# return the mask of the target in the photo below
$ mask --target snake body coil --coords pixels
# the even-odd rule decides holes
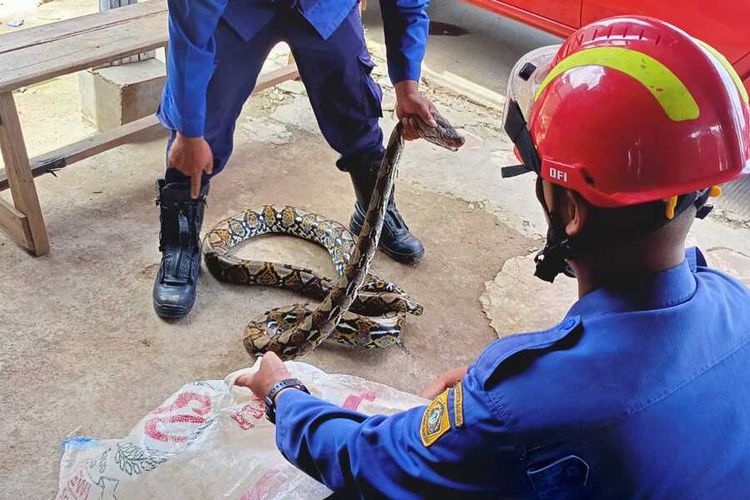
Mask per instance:
[[[306,354],[326,339],[366,348],[386,347],[398,342],[406,314],[422,315],[423,308],[396,285],[367,273],[376,250],[403,146],[402,126],[399,122],[391,135],[380,168],[363,227],[356,241],[350,232],[339,223],[295,207],[267,205],[259,209],[250,209],[222,221],[205,236],[203,246],[204,257],[208,268],[219,280],[239,284],[281,287],[302,293],[321,302],[318,306],[299,304],[272,309],[247,325],[244,332],[243,342],[250,355],[258,356],[268,351],[276,352],[283,359],[292,359]],[[309,270],[291,265],[240,259],[231,253],[232,248],[254,237],[268,233],[296,236],[319,244],[329,252],[338,276],[336,283]],[[430,127],[417,120],[420,136],[428,141],[454,151],[463,144],[463,139],[447,121],[437,116],[438,127]]]

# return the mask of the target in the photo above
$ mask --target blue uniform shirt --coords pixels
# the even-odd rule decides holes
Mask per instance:
[[[437,498],[512,497],[562,499],[573,498],[746,498],[750,487],[750,290],[731,277],[707,268],[699,253],[692,251],[684,264],[618,289],[599,288],[580,299],[558,326],[546,331],[508,337],[491,343],[470,368],[462,382],[439,397],[430,405],[390,416],[366,416],[328,404],[299,391],[286,391],[279,397],[277,412],[277,444],[284,456],[304,471],[346,497]]]
[[[162,106],[162,112],[176,129],[190,137],[203,136],[206,117],[206,90],[214,68],[215,45],[213,35],[222,16],[245,40],[249,40],[276,15],[287,15],[275,0],[168,0],[169,20],[168,80]],[[425,11],[430,0],[380,0],[384,25],[389,73],[394,84],[406,80],[418,80],[427,40],[429,21]],[[297,0],[297,7],[323,39],[327,39],[338,27],[357,4],[358,0]]]

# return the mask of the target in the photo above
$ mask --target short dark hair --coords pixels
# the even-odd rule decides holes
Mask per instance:
[[[575,197],[587,205],[589,216],[581,234],[575,237],[577,250],[575,254],[582,255],[590,251],[639,241],[655,231],[665,226],[680,214],[692,206],[695,199],[695,194],[686,194],[678,196],[677,200],[675,217],[671,219],[667,217],[667,204],[661,200],[623,207],[605,208],[593,205],[586,200],[577,192],[571,191]],[[555,197],[562,196],[567,189],[554,184]]]

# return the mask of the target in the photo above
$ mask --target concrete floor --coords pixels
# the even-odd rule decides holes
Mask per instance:
[[[59,442],[68,435],[118,436],[185,381],[220,378],[250,361],[239,340],[244,322],[268,308],[302,299],[284,291],[227,286],[204,274],[195,310],[186,320],[167,324],[154,315],[149,294],[158,263],[158,227],[152,182],[163,166],[163,139],[115,149],[37,181],[52,244],[51,255],[34,260],[4,237],[0,237],[0,273],[3,277],[0,318],[4,340],[0,358],[4,388],[0,409],[7,420],[0,433],[2,498],[46,498],[55,491]],[[496,334],[487,321],[479,297],[508,258],[527,254],[538,242],[502,224],[479,204],[425,188],[422,170],[452,169],[464,176],[471,172],[472,155],[478,155],[482,126],[464,122],[473,141],[466,152],[453,155],[426,144],[409,144],[397,190],[401,211],[427,247],[427,257],[416,267],[398,265],[379,254],[373,266],[376,273],[395,281],[424,303],[425,316],[409,320],[400,348],[365,352],[325,345],[305,360],[328,371],[353,373],[416,392],[445,369],[470,362]],[[206,216],[207,225],[251,204],[292,203],[343,221],[348,220],[354,197],[348,178],[333,167],[336,156],[321,139],[304,95],[292,84],[252,99],[238,124],[236,153],[226,171],[214,182]],[[67,77],[18,94],[32,154],[91,133],[78,121],[76,79]],[[303,263],[327,273],[332,271],[324,252],[310,244],[284,238],[266,238],[242,250],[260,258]],[[462,105],[455,108],[455,122],[473,112]],[[477,109],[486,121],[492,114]]]
[[[151,287],[158,264],[158,230],[153,183],[163,166],[163,139],[121,147],[36,181],[53,245],[51,255],[34,260],[0,234],[0,333],[0,375],[3,381],[0,409],[6,421],[0,430],[0,498],[46,498],[55,493],[60,441],[70,434],[120,437],[144,414],[188,380],[217,379],[250,362],[239,340],[244,323],[267,308],[303,300],[290,292],[225,285],[205,272],[194,312],[183,321],[168,324],[155,317],[151,305]],[[409,391],[418,391],[443,370],[470,362],[487,343],[498,336],[553,324],[575,299],[573,281],[560,279],[551,287],[532,278],[530,255],[540,245],[544,222],[534,199],[530,176],[500,181],[499,166],[511,161],[510,144],[499,131],[499,109],[476,105],[450,89],[430,84],[424,88],[444,114],[467,133],[467,146],[455,155],[422,142],[408,144],[397,185],[399,205],[410,226],[424,241],[428,255],[416,266],[401,266],[378,254],[373,266],[375,273],[394,281],[424,303],[425,316],[408,320],[402,346],[380,351],[360,351],[325,345],[304,359],[326,371],[353,373]],[[300,83],[289,83],[251,99],[238,123],[235,155],[224,173],[213,182],[205,226],[248,206],[269,203],[296,205],[347,222],[354,197],[347,177],[334,169],[335,154],[323,143]],[[64,77],[17,94],[31,153],[38,153],[90,134],[91,128],[80,122],[76,77]],[[692,238],[709,251],[709,259],[750,283],[750,240],[746,221],[721,216],[698,225]],[[249,243],[241,252],[259,258],[304,264],[329,275],[332,269],[323,250],[302,241],[276,237]],[[375,74],[384,86],[386,111],[394,99],[381,64]],[[394,122],[386,115],[382,125],[387,132]]]

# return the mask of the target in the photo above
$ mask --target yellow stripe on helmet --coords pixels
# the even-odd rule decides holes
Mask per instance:
[[[586,66],[600,66],[620,71],[632,77],[644,85],[656,99],[670,119],[677,122],[695,119],[699,117],[700,111],[697,103],[690,92],[680,79],[668,68],[657,60],[641,52],[620,47],[597,47],[577,52],[564,59],[553,68],[536,91],[535,99],[537,99],[548,85],[564,72],[576,68]]]
[[[739,75],[731,64],[722,53],[707,43],[699,39],[693,39],[698,43],[712,55],[713,55],[729,74],[729,75],[734,82],[742,98],[746,104],[750,104],[750,97]]]

